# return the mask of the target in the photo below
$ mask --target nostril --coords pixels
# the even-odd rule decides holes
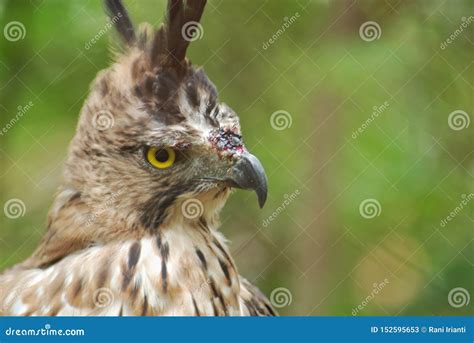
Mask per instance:
[[[233,145],[238,145],[242,142],[241,141],[240,137],[234,136],[231,138]]]

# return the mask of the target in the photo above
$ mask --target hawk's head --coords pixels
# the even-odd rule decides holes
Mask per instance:
[[[83,108],[76,135],[71,146],[66,171],[66,185],[80,192],[82,200],[95,211],[113,216],[114,222],[154,229],[171,218],[175,220],[193,220],[201,218],[212,221],[220,208],[224,205],[231,188],[251,189],[256,192],[260,206],[264,204],[267,194],[267,180],[262,166],[258,159],[247,151],[242,139],[238,117],[228,106],[218,101],[216,88],[201,68],[194,67],[184,56],[194,31],[199,29],[199,21],[205,4],[204,0],[183,1],[172,0],[168,2],[166,21],[157,31],[144,25],[137,35],[121,1],[106,1],[110,16],[125,44],[125,50],[113,65],[99,74],[93,84],[91,93]],[[93,220],[102,220],[99,216]]]

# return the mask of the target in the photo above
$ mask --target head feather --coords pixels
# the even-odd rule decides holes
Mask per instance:
[[[120,0],[106,0],[105,3],[106,7],[106,11],[114,25],[124,43],[129,46],[133,45],[136,41],[135,31],[131,20],[129,16],[127,11]]]
[[[169,67],[175,69],[179,74],[187,68],[186,57],[186,51],[191,40],[187,35],[194,34],[197,29],[195,26],[200,20],[202,16],[206,2],[206,0],[190,0],[186,1],[178,0],[168,0],[166,16],[166,20],[153,34],[151,41],[151,46],[147,46],[148,40],[148,30],[144,30],[140,35],[146,36],[138,39],[138,45],[132,22],[124,6],[120,0],[106,0],[106,6],[108,14],[111,18],[116,18],[113,22],[121,38],[128,47],[136,46],[147,51],[152,66],[160,68]],[[190,31],[185,34],[183,31],[187,24],[191,24]]]

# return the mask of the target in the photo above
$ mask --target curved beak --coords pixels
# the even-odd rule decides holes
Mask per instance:
[[[254,190],[257,195],[258,201],[260,208],[264,206],[267,196],[268,187],[267,184],[267,178],[263,167],[259,160],[253,155],[249,153],[244,153],[238,157],[237,162],[231,167],[228,179],[233,187],[250,190]]]

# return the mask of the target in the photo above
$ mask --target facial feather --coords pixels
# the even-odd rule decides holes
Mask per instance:
[[[166,218],[178,198],[192,197],[201,199],[209,216],[208,220],[212,220],[213,211],[221,208],[228,194],[227,186],[209,182],[199,182],[199,175],[215,174],[223,178],[224,174],[219,175],[218,170],[228,168],[232,163],[215,143],[216,133],[230,132],[240,138],[240,128],[237,115],[226,105],[218,103],[216,88],[201,68],[196,68],[187,60],[184,69],[158,68],[152,64],[147,50],[133,48],[126,54],[121,56],[114,65],[99,74],[93,84],[91,93],[82,110],[77,132],[72,142],[65,172],[66,186],[76,189],[81,193],[81,197],[91,209],[100,207],[104,200],[120,192],[115,198],[114,205],[104,211],[104,215],[122,219],[126,225],[142,226],[150,230],[156,229]],[[168,170],[155,170],[144,160],[144,149],[151,146],[171,147],[177,151],[177,162]],[[109,116],[111,124],[103,130],[97,127],[97,118],[105,114]],[[206,196],[205,192],[211,192],[211,196]]]
[[[225,104],[219,103],[216,89],[202,69],[194,67],[184,56],[189,43],[180,33],[185,21],[200,19],[205,1],[168,1],[167,23],[154,32],[147,25],[136,35],[132,23],[119,0],[106,0],[110,15],[121,13],[117,28],[126,47],[113,65],[98,74],[81,112],[76,134],[71,143],[62,186],[49,214],[47,232],[36,251],[29,259],[0,275],[0,288],[10,290],[0,293],[0,308],[11,314],[24,315],[207,315],[274,314],[263,296],[244,280],[240,280],[224,239],[218,231],[218,213],[223,206],[232,188],[253,189],[257,194],[260,205],[265,202],[267,187],[262,165],[244,146],[237,115]],[[189,203],[199,207],[190,213],[182,210]],[[99,295],[103,290],[109,303],[103,304]]]

